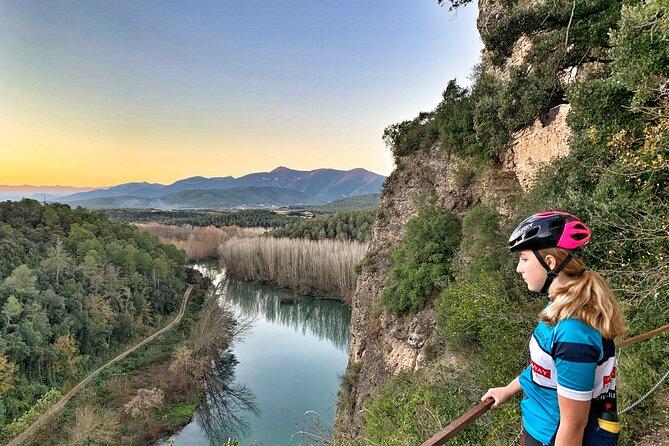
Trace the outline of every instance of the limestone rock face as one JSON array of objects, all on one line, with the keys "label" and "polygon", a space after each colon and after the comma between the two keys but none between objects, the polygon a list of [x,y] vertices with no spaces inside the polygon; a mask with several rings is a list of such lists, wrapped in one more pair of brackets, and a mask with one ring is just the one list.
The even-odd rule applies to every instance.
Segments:
[{"label": "limestone rock face", "polygon": [[516,133],[512,137],[509,150],[503,155],[506,169],[514,171],[523,190],[527,191],[532,185],[539,169],[555,159],[567,155],[569,151],[569,139],[571,135],[571,131],[566,122],[566,117],[570,109],[570,104],[561,104],[551,109],[544,115],[536,119],[532,125]]}]

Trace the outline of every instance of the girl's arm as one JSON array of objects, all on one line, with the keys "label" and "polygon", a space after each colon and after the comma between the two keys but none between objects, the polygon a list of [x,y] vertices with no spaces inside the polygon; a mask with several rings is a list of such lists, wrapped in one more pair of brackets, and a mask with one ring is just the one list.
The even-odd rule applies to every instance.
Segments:
[{"label": "girl's arm", "polygon": [[560,412],[560,423],[557,432],[555,446],[570,446],[582,444],[583,438],[584,430],[588,421],[589,412],[591,400],[583,401],[573,400],[558,394],[558,400]]},{"label": "girl's arm", "polygon": [[481,402],[488,398],[493,398],[495,402],[491,407],[493,409],[497,408],[501,404],[511,398],[512,396],[521,391],[521,387],[517,376],[514,380],[504,387],[493,388],[489,389],[486,393],[481,399]]}]

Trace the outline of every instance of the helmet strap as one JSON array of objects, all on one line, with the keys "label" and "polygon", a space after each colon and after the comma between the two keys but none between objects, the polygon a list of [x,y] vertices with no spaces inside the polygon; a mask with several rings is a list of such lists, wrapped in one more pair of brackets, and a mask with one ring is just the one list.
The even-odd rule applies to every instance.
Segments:
[{"label": "helmet strap", "polygon": [[551,285],[554,280],[559,274],[569,263],[573,258],[573,254],[570,250],[567,256],[559,266],[554,270],[549,267],[537,249],[532,251],[539,262],[547,271],[547,277],[541,290],[539,293],[543,296],[548,296],[548,291]]}]

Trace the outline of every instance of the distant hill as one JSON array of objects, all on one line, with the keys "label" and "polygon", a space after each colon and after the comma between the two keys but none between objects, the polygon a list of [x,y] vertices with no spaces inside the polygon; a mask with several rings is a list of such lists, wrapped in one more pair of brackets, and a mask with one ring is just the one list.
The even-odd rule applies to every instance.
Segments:
[{"label": "distant hill", "polygon": [[300,206],[290,206],[294,209],[303,209],[319,213],[327,214],[341,212],[372,209],[379,207],[380,200],[380,196],[379,192],[374,194],[368,194],[332,201],[328,203],[316,205]]},{"label": "distant hill", "polygon": [[235,208],[285,206],[297,203],[307,204],[313,200],[302,192],[275,187],[236,187],[238,188],[201,190],[186,190],[160,197],[148,198],[143,197],[123,196],[96,198],[85,200],[77,200],[67,203],[73,206],[80,206],[92,209],[130,208],[181,209]]},{"label": "distant hill", "polygon": [[[143,182],[127,183],[104,189],[98,189],[61,196],[54,198],[48,197],[49,201],[56,201],[95,209],[124,207],[125,208],[215,208],[262,207],[316,204],[329,202],[335,200],[380,193],[385,177],[361,168],[346,171],[333,169],[318,169],[310,171],[302,171],[279,167],[269,172],[252,173],[238,178],[232,176],[208,178],[197,176],[180,180],[168,185]],[[225,194],[211,191],[234,191]],[[261,191],[255,190],[269,188],[275,190]],[[279,190],[289,191],[293,193],[279,193]]]}]

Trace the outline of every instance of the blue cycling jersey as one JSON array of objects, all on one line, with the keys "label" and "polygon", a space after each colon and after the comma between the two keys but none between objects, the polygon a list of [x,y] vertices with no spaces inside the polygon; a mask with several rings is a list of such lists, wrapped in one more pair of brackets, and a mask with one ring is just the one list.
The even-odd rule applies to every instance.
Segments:
[{"label": "blue cycling jersey", "polygon": [[542,322],[538,324],[530,340],[531,364],[519,375],[519,381],[525,395],[521,405],[524,426],[527,432],[542,443],[548,444],[558,428],[560,418],[558,395],[575,400],[584,401],[592,400],[591,411],[615,410],[616,366],[615,350],[613,341],[604,339],[597,330],[578,320],[570,318],[553,325],[548,325]]}]

